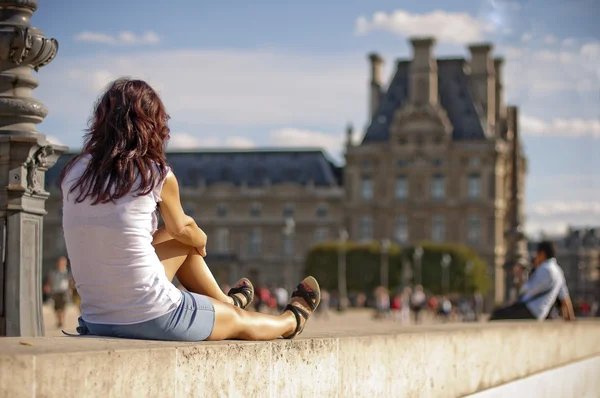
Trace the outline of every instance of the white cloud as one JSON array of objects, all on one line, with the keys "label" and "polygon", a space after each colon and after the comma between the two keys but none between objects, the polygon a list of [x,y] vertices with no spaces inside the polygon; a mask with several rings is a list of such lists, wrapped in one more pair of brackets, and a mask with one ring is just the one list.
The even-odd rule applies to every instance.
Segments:
[{"label": "white cloud", "polygon": [[205,137],[183,132],[176,133],[172,133],[168,145],[169,150],[184,150],[202,148],[234,148],[238,149],[255,147],[254,142],[249,138],[241,136],[229,136],[225,137],[211,136]]},{"label": "white cloud", "polygon": [[524,33],[521,37],[521,42],[525,43],[530,41],[532,38],[532,34],[528,32],[526,33]]},{"label": "white cloud", "polygon": [[581,47],[580,51],[581,55],[587,57],[587,58],[596,59],[600,58],[600,42],[592,42],[586,44]]},{"label": "white cloud", "polygon": [[484,37],[485,28],[481,21],[467,13],[461,12],[456,13],[439,10],[424,14],[414,14],[404,10],[397,10],[390,13],[380,12],[374,13],[370,19],[362,16],[357,19],[355,25],[355,31],[357,35],[364,35],[373,31],[385,31],[404,36],[435,36],[439,42],[444,43],[464,44],[479,41]]},{"label": "white cloud", "polygon": [[255,146],[254,142],[250,139],[246,137],[240,136],[233,136],[231,137],[227,137],[225,141],[225,146],[227,147],[241,149],[251,148],[255,147]]},{"label": "white cloud", "polygon": [[569,226],[596,226],[600,225],[600,202],[589,200],[552,200],[539,202],[528,206],[527,215],[526,231],[531,235],[536,235],[541,232],[551,235],[559,235],[564,234]]},{"label": "white cloud", "polygon": [[562,46],[566,47],[570,47],[576,44],[576,39],[571,37],[572,38],[567,38],[562,41]]},{"label": "white cloud", "polygon": [[532,204],[528,210],[529,214],[536,216],[553,217],[559,216],[580,215],[584,215],[592,217],[600,216],[600,202],[594,201],[545,201],[533,204]]},{"label": "white cloud", "polygon": [[327,133],[301,129],[293,128],[284,128],[271,132],[269,135],[269,141],[277,146],[294,147],[308,147],[312,148],[316,147],[325,149],[330,154],[337,158],[341,155],[344,136],[342,133],[335,133],[331,134]]},{"label": "white cloud", "polygon": [[200,147],[200,140],[196,137],[191,134],[187,133],[171,133],[171,136],[169,140],[168,145],[169,149],[188,149]]},{"label": "white cloud", "polygon": [[[319,55],[311,55],[262,50],[164,50],[79,58],[60,57],[40,76],[41,84],[35,96],[52,107],[46,122],[67,124],[63,131],[80,131],[85,125],[94,101],[107,83],[119,76],[130,76],[146,80],[158,90],[172,118],[172,128],[188,131],[195,126],[227,126],[235,128],[261,127],[267,131],[284,126],[318,125],[327,128],[337,128],[352,115],[361,115],[355,122],[362,124],[366,118],[365,99],[367,95],[368,66],[362,53]],[[249,146],[248,142],[233,140],[231,145]]]},{"label": "white cloud", "polygon": [[586,44],[580,48],[548,50],[533,50],[529,48],[517,46],[499,47],[498,52],[506,57],[505,68],[505,84],[509,101],[518,101],[522,102],[532,96],[543,97],[553,93],[566,92],[592,93],[600,90],[600,41]]},{"label": "white cloud", "polygon": [[147,31],[139,36],[134,33],[129,31],[123,31],[115,35],[110,35],[105,33],[85,31],[75,35],[74,40],[77,41],[106,44],[111,45],[129,45],[152,44],[156,44],[160,42],[160,37],[155,33],[151,31]]},{"label": "white cloud", "polygon": [[552,44],[556,43],[557,39],[554,35],[550,34],[544,37],[544,42],[547,44]]},{"label": "white cloud", "polygon": [[562,119],[556,118],[549,122],[544,120],[523,114],[520,117],[520,126],[524,133],[532,135],[557,136],[571,137],[590,136],[596,137],[600,136],[600,120],[587,120],[575,118],[571,119]]}]

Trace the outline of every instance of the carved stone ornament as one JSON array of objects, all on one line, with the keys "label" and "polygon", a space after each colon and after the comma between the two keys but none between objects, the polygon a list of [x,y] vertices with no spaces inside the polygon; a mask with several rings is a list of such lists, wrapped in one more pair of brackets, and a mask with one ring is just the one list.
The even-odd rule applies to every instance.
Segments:
[{"label": "carved stone ornament", "polygon": [[[58,50],[58,43],[56,39],[45,37],[41,31],[33,27],[27,27],[13,26],[11,30],[0,31],[0,41],[6,41],[10,40],[10,44],[8,53],[4,52],[0,53],[0,57],[11,61],[17,65],[25,64],[30,65],[36,70],[50,63],[56,55]],[[11,36],[9,40],[7,34]]]},{"label": "carved stone ornament", "polygon": [[54,149],[52,145],[47,145],[41,147],[31,155],[27,159],[23,165],[27,171],[27,190],[33,194],[35,194],[43,191],[43,172],[48,168],[48,157],[54,153]]}]

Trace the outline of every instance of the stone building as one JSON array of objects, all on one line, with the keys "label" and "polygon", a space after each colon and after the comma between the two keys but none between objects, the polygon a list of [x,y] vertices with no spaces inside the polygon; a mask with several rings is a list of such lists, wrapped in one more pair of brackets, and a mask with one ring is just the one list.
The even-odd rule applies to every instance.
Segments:
[{"label": "stone building", "polygon": [[[314,243],[332,238],[337,235],[343,215],[343,189],[341,185],[341,169],[330,161],[321,150],[254,150],[250,151],[220,151],[176,152],[168,154],[168,161],[179,181],[182,204],[185,212],[196,219],[198,224],[208,235],[207,260],[217,279],[223,283],[233,283],[242,275],[251,277],[258,283],[271,284],[284,282],[288,285],[296,283],[303,268],[305,254]],[[58,164],[47,173],[46,183],[51,195],[48,200],[44,228],[44,264],[47,271],[59,256],[66,254],[61,224],[61,196],[57,183],[58,175],[71,156],[62,156]]]},{"label": "stone building", "polygon": [[511,142],[517,131],[517,108],[504,105],[502,78],[502,58],[492,58],[490,44],[470,45],[471,59],[436,59],[433,53],[434,39],[428,38],[411,40],[415,56],[410,60],[400,60],[387,90],[382,90],[383,84],[381,73],[383,60],[376,54],[370,56],[371,65],[370,100],[371,120],[360,145],[347,144],[344,174],[346,222],[352,238],[363,240],[393,238],[401,244],[414,244],[420,241],[448,242],[465,244],[473,248],[486,260],[495,279],[495,301],[504,299],[504,270],[506,254],[506,233],[509,229],[510,211],[521,212],[521,200],[516,201],[514,208],[510,206],[510,182],[512,147],[518,148],[518,186],[523,191],[525,162],[519,146]]},{"label": "stone building", "polygon": [[[486,260],[495,279],[495,299],[500,302],[505,294],[503,268],[506,256],[506,233],[521,213],[525,162],[517,136],[517,109],[504,104],[502,80],[502,59],[491,57],[492,46],[487,44],[470,46],[471,59],[435,59],[433,53],[434,39],[413,39],[414,59],[398,61],[396,71],[387,90],[383,90],[382,58],[371,55],[370,123],[360,144],[352,144],[350,127],[346,147],[346,167],[338,168],[319,150],[268,150],[171,153],[167,157],[182,185],[182,199],[185,210],[194,216],[209,235],[209,259],[219,279],[231,282],[243,272],[263,283],[290,281],[300,276],[305,253],[313,243],[327,239],[337,239],[340,227],[346,228],[352,240],[393,239],[402,245],[428,241],[461,243],[471,246]],[[59,196],[53,182],[65,161],[65,156],[58,165],[47,173],[52,194],[47,204],[45,260],[50,263],[65,249],[60,230]],[[512,154],[516,154],[516,189],[511,189]]]}]

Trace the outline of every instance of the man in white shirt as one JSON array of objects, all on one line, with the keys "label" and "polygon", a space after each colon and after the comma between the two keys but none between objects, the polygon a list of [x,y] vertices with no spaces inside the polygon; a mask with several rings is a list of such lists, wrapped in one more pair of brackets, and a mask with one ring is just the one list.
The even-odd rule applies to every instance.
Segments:
[{"label": "man in white shirt", "polygon": [[[574,319],[572,306],[567,289],[563,271],[559,266],[555,258],[555,252],[553,244],[547,240],[539,243],[533,265],[535,269],[530,278],[527,282],[523,284],[521,292],[522,294],[518,302],[512,305],[495,310],[489,321],[515,319],[532,319],[542,320],[546,319],[557,299],[561,302],[564,320],[570,320]],[[518,274],[519,280],[522,274]]]}]

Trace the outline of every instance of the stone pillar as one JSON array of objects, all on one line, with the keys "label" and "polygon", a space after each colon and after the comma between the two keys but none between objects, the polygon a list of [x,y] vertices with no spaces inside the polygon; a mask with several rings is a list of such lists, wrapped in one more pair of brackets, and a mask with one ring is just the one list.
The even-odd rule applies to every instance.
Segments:
[{"label": "stone pillar", "polygon": [[30,19],[37,6],[37,0],[0,0],[0,224],[0,336],[43,336],[42,302],[41,297],[42,223],[45,212],[45,201],[49,195],[44,189],[45,173],[67,148],[49,144],[44,135],[36,131],[36,124],[40,123],[48,113],[47,108],[30,95],[39,82],[30,74],[32,69],[36,70],[52,61],[58,50],[57,40],[44,37],[43,32],[30,26]]},{"label": "stone pillar", "polygon": [[510,105],[507,109],[508,134],[510,149],[510,194],[508,204],[508,228],[506,232],[506,240],[507,244],[506,261],[504,268],[505,284],[504,301],[516,299],[518,293],[514,278],[513,268],[518,265],[524,266],[528,261],[528,256],[527,247],[522,225],[522,210],[523,194],[520,188],[520,183],[523,173],[520,166],[521,162],[521,148],[518,127],[518,108]]}]

